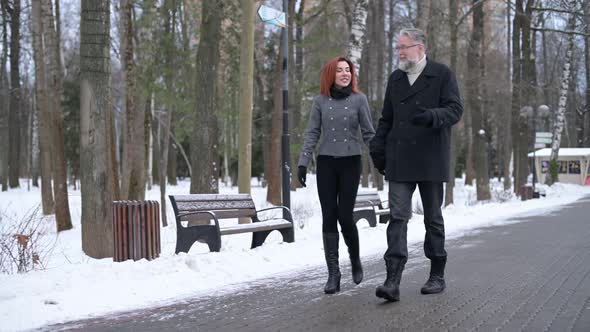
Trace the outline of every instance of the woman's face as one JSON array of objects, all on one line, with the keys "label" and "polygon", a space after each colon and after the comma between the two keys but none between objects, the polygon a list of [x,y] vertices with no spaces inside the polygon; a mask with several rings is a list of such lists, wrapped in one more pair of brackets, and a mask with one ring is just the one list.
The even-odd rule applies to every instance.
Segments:
[{"label": "woman's face", "polygon": [[345,61],[340,61],[337,65],[336,73],[335,78],[335,83],[339,88],[345,87],[349,85],[351,80],[351,75],[350,68],[349,64]]}]

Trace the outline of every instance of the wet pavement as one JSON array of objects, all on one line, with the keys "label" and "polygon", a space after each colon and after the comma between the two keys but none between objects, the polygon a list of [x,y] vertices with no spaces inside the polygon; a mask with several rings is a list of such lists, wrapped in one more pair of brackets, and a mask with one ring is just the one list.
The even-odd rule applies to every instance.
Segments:
[{"label": "wet pavement", "polygon": [[323,288],[326,276],[325,266],[300,271],[296,274],[255,281],[250,287],[233,293],[223,292],[193,299],[180,300],[175,304],[45,327],[39,330],[121,331],[405,331],[590,331],[590,196],[547,215],[521,218],[516,223],[475,230],[468,235],[447,241],[448,262],[446,272],[447,289],[443,293],[434,295],[420,295],[420,288],[427,279],[429,264],[423,256],[421,243],[410,247],[410,257],[402,278],[400,302],[389,303],[375,297],[375,287],[382,283],[385,277],[385,268],[381,256],[363,257],[365,278],[359,286],[352,283],[349,263],[341,264],[342,278],[341,292],[335,295],[323,295]]}]

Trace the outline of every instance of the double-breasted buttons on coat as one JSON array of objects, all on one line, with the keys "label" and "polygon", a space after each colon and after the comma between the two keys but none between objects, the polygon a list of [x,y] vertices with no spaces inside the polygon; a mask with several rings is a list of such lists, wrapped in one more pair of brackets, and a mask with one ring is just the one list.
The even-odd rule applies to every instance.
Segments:
[{"label": "double-breasted buttons on coat", "polygon": [[352,93],[349,97],[341,99],[336,99],[323,96],[317,96],[314,100],[307,129],[304,135],[304,142],[301,155],[299,165],[307,166],[318,142],[319,144],[318,155],[326,155],[339,157],[344,156],[360,155],[361,151],[360,142],[358,133],[361,132],[363,141],[367,144],[374,135],[374,131],[367,100],[364,95]]}]

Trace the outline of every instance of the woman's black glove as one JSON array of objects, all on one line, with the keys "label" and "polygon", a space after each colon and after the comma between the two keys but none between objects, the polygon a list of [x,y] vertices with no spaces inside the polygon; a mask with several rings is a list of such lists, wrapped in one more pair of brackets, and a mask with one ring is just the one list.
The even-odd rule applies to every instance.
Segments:
[{"label": "woman's black glove", "polygon": [[298,179],[299,181],[302,186],[302,187],[306,187],[306,179],[307,167],[303,166],[298,166],[298,175],[297,173]]}]

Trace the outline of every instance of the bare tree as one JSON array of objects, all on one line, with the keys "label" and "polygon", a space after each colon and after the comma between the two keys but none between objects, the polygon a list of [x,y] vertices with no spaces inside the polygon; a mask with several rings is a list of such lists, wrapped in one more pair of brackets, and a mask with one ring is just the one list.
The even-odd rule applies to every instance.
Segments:
[{"label": "bare tree", "polygon": [[42,29],[45,43],[45,57],[47,65],[48,79],[48,87],[47,91],[49,116],[51,125],[51,136],[53,144],[52,154],[53,156],[53,187],[55,203],[55,210],[57,231],[67,230],[73,228],[70,215],[67,182],[67,170],[66,165],[63,120],[61,108],[62,86],[61,57],[60,45],[55,24],[56,18],[53,13],[53,6],[51,0],[43,0],[42,5],[43,27]]},{"label": "bare tree", "polygon": [[[561,141],[561,137],[564,126],[565,114],[567,103],[569,86],[570,82],[573,50],[574,46],[576,23],[576,13],[578,9],[578,4],[576,0],[570,0],[568,3],[569,10],[571,10],[566,28],[567,40],[564,63],[562,74],[560,89],[560,97],[553,132],[550,161],[553,170],[555,169],[556,165]],[[550,185],[557,181],[557,171],[551,171],[546,178],[546,183]]]},{"label": "bare tree", "polygon": [[254,0],[243,0],[242,5],[243,10],[242,17],[242,35],[240,43],[240,109],[239,132],[239,148],[238,171],[238,188],[240,193],[250,193],[250,185],[252,170],[252,130],[253,84],[254,23],[255,11]]},{"label": "bare tree", "polygon": [[[453,72],[457,72],[458,44],[458,28],[457,23],[458,7],[457,0],[449,0],[449,19],[450,41],[450,60],[451,58],[450,68]],[[449,180],[446,185],[445,192],[445,207],[454,203],[455,172],[457,157],[457,144],[459,144],[459,134],[457,126],[451,128],[451,140],[450,163],[450,173]]]},{"label": "bare tree", "polygon": [[8,59],[8,29],[7,25],[8,21],[8,16],[5,7],[5,1],[0,1],[0,11],[2,14],[2,53],[0,56],[0,134],[0,186],[2,187],[2,191],[8,191],[8,165],[9,127],[9,107],[8,103],[9,89],[6,67]]},{"label": "bare tree", "polygon": [[221,27],[221,16],[224,4],[220,1],[204,1],[202,5],[201,35],[196,58],[196,101],[195,105],[193,137],[191,144],[191,158],[192,172],[190,193],[218,193],[217,128],[217,121],[215,97],[218,83],[215,79],[219,62],[219,43]]},{"label": "bare tree", "polygon": [[40,162],[41,184],[42,208],[43,214],[48,215],[54,213],[54,204],[52,186],[52,177],[51,140],[51,119],[49,111],[48,82],[46,75],[47,70],[45,64],[45,45],[43,42],[43,10],[41,0],[36,0],[32,2],[32,22],[34,58],[35,64],[35,85],[36,105],[37,118],[40,119],[39,132]]},{"label": "bare tree", "polygon": [[110,57],[110,1],[82,0],[81,5],[80,38],[80,74],[81,78],[80,89],[81,144],[80,149],[81,160],[82,232],[82,248],[87,255],[96,258],[112,257],[113,251],[113,241],[111,215],[112,202],[118,199],[118,186],[113,148],[114,143],[110,78],[111,74]]},{"label": "bare tree", "polygon": [[125,124],[123,136],[123,150],[122,165],[121,188],[121,198],[131,200],[143,200],[145,196],[145,143],[146,138],[145,131],[145,115],[144,110],[138,102],[139,96],[136,86],[136,65],[134,59],[134,43],[133,38],[134,34],[133,11],[134,0],[121,0],[121,13],[120,17],[121,29],[121,57],[123,81],[125,85]]},{"label": "bare tree", "polygon": [[483,3],[478,0],[473,0],[473,26],[467,55],[468,77],[466,86],[467,92],[467,99],[466,103],[472,115],[472,127],[474,167],[477,179],[476,184],[477,200],[490,200],[489,177],[487,166],[486,139],[487,134],[484,129],[483,101],[481,87],[482,78],[480,75],[480,71],[482,59],[482,45],[484,26],[484,22]]},{"label": "bare tree", "polygon": [[8,183],[11,188],[19,187],[20,154],[21,122],[21,92],[20,57],[20,39],[21,41],[20,28],[21,0],[13,0],[11,3],[7,0],[2,0],[4,9],[10,17],[10,89],[9,130],[9,144]]},{"label": "bare tree", "polygon": [[[586,37],[584,40],[585,68],[586,91],[585,92],[585,103],[586,105],[584,113],[583,130],[583,135],[582,146],[589,147],[590,145],[590,38]],[[586,27],[590,27],[590,1],[586,0],[583,7],[584,17]]]},{"label": "bare tree", "polygon": [[281,65],[283,57],[282,47],[279,47],[279,50],[273,78],[274,83],[273,88],[273,103],[270,133],[268,163],[268,174],[266,174],[267,182],[267,201],[275,205],[281,205],[282,201],[282,184],[281,177],[282,173],[281,150],[282,116],[283,109],[282,86],[283,69]]}]

